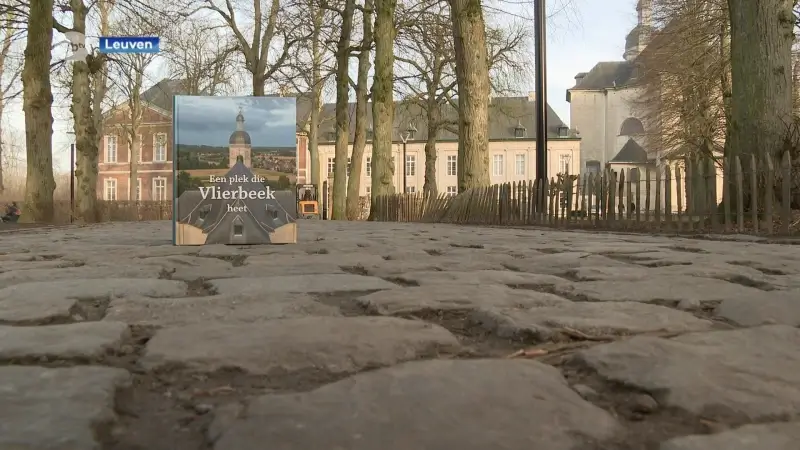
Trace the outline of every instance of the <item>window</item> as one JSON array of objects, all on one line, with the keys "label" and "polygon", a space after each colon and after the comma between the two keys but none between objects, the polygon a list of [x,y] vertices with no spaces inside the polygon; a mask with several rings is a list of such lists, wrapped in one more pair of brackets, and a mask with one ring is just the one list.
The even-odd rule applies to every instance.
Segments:
[{"label": "window", "polygon": [[457,174],[457,155],[448,155],[446,160],[447,166],[447,175],[450,176],[456,176]]},{"label": "window", "polygon": [[405,190],[405,192],[411,194],[415,193],[415,187],[413,186],[407,186]]},{"label": "window", "polygon": [[153,200],[158,201],[165,201],[167,197],[166,194],[166,178],[159,177],[153,179]]},{"label": "window", "polygon": [[453,196],[457,195],[457,186],[447,186],[447,195]]},{"label": "window", "polygon": [[104,200],[111,201],[117,201],[117,179],[105,179],[105,185]]},{"label": "window", "polygon": [[526,160],[526,154],[517,154],[515,162],[515,175],[520,176],[524,176],[526,171],[525,172]]},{"label": "window", "polygon": [[163,133],[159,133],[154,136],[153,162],[165,162],[167,159],[167,135]]},{"label": "window", "polygon": [[620,130],[620,136],[633,136],[640,135],[644,134],[644,129],[643,125],[641,121],[633,117],[629,117],[623,121]]},{"label": "window", "polygon": [[570,155],[566,154],[563,154],[559,155],[559,173],[566,174],[570,173],[569,172],[569,167]]},{"label": "window", "polygon": [[347,176],[350,176],[351,170],[351,165],[352,163],[351,158],[348,158],[346,173]]},{"label": "window", "polygon": [[367,157],[366,160],[366,176],[369,177],[371,176],[371,170],[372,172],[371,163],[371,157]]},{"label": "window", "polygon": [[493,156],[493,176],[500,176],[504,175],[504,155],[498,154]]},{"label": "window", "polygon": [[515,129],[515,137],[518,138],[523,138],[525,135],[525,128],[520,125],[518,125]]},{"label": "window", "polygon": [[369,195],[371,194],[371,186],[367,186],[365,187],[366,191],[366,194]]},{"label": "window", "polygon": [[105,162],[110,163],[117,163],[117,136],[106,136],[106,157]]},{"label": "window", "polygon": [[599,161],[595,160],[590,160],[585,163],[587,164],[586,165],[587,173],[598,173],[600,172],[601,164]]},{"label": "window", "polygon": [[233,228],[233,232],[234,236],[240,237],[244,235],[243,234],[244,229],[243,224],[239,223],[234,223]]},{"label": "window", "polygon": [[569,132],[569,128],[565,126],[559,126],[558,129],[558,133],[559,137],[568,137]]},{"label": "window", "polygon": [[135,200],[137,201],[141,201],[142,199],[142,189],[141,191],[142,184],[142,180],[141,178],[137,178],[136,192],[136,196]]},{"label": "window", "polygon": [[334,158],[328,158],[327,161],[327,171],[328,177],[332,176],[334,174],[335,166]]},{"label": "window", "polygon": [[408,176],[415,176],[416,160],[416,159],[415,155],[407,155],[406,158],[405,165],[406,163],[405,170],[405,175]]}]

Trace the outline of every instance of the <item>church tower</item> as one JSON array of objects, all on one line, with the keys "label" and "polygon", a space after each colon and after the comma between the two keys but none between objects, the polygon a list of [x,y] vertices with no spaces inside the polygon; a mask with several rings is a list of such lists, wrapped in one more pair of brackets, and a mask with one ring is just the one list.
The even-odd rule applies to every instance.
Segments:
[{"label": "church tower", "polygon": [[236,164],[237,160],[241,160],[246,167],[251,168],[252,166],[251,155],[251,139],[249,135],[244,129],[244,117],[241,108],[236,118],[236,130],[231,135],[229,139],[229,167],[232,167]]},{"label": "church tower", "polygon": [[639,0],[637,4],[638,21],[636,27],[627,35],[626,40],[625,52],[623,56],[626,61],[633,61],[644,49],[647,45],[653,31],[652,20],[652,0]]}]

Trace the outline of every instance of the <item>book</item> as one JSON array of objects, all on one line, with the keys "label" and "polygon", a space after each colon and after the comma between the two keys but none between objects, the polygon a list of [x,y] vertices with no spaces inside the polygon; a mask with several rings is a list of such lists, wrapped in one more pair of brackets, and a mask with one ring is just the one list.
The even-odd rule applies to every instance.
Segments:
[{"label": "book", "polygon": [[175,96],[173,108],[173,187],[173,241],[175,245],[227,244],[232,245],[263,244],[288,244],[297,242],[297,144],[296,107],[294,98],[268,97]]}]

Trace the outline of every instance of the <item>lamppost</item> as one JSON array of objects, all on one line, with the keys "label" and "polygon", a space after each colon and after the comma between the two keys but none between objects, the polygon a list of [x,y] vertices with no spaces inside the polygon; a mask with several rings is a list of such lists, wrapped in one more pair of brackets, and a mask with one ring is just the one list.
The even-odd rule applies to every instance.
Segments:
[{"label": "lamppost", "polygon": [[403,173],[403,178],[402,182],[403,186],[403,193],[407,193],[407,163],[407,142],[409,138],[418,130],[411,123],[408,128],[401,133],[401,138],[403,145],[402,155]]},{"label": "lamppost", "polygon": [[547,180],[547,96],[546,91],[547,87],[546,72],[546,40],[545,25],[546,15],[545,0],[534,0],[535,75],[536,127],[536,174],[537,180]]},{"label": "lamppost", "polygon": [[[76,159],[76,143],[72,142],[70,145],[70,223],[74,223],[75,197],[75,181]],[[67,132],[67,134],[75,136],[75,133],[73,132]]]}]

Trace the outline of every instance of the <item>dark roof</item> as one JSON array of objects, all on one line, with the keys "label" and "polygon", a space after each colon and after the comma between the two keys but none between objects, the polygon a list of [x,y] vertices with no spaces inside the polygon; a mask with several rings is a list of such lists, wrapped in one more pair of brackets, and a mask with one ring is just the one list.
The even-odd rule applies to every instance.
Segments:
[{"label": "dark roof", "polygon": [[647,153],[644,148],[639,145],[635,140],[629,139],[613,159],[610,160],[611,163],[628,163],[643,164],[648,162],[649,158]]},{"label": "dark roof", "polygon": [[[523,138],[535,138],[536,116],[535,101],[532,101],[527,97],[501,97],[493,98],[490,106],[489,117],[489,139],[516,139],[515,129],[519,126],[524,130]],[[401,142],[401,134],[412,125],[417,130],[410,140],[427,140],[427,128],[426,111],[417,104],[408,102],[395,102],[393,141]],[[332,134],[335,129],[335,104],[329,103],[324,105],[320,127],[320,142],[333,142]],[[559,138],[559,127],[568,127],[548,104],[548,138]],[[452,121],[451,129],[456,129],[458,117],[456,110],[447,105],[442,108],[442,117]],[[350,124],[350,141],[354,140],[355,126],[355,102],[348,104],[351,119]],[[439,130],[439,141],[457,141],[457,134],[447,130]],[[367,104],[367,128],[370,132],[373,128],[372,124],[371,103]]]},{"label": "dark roof", "polygon": [[599,90],[616,87],[619,88],[624,86],[630,82],[633,78],[635,65],[631,62],[627,61],[618,61],[616,62],[602,62],[598,63],[581,79],[577,83],[571,90]]},{"label": "dark roof", "polygon": [[245,131],[238,130],[240,131],[234,131],[231,135],[229,139],[229,144],[242,144],[251,145],[251,140],[250,135]]},{"label": "dark roof", "polygon": [[142,100],[166,111],[172,111],[173,107],[173,97],[176,95],[185,95],[189,92],[184,86],[184,82],[180,80],[163,79],[145,91],[141,96]]}]

